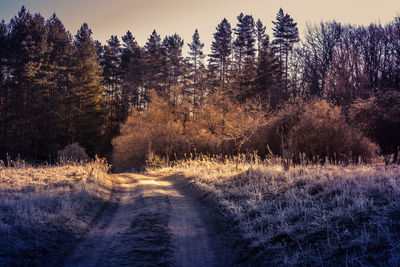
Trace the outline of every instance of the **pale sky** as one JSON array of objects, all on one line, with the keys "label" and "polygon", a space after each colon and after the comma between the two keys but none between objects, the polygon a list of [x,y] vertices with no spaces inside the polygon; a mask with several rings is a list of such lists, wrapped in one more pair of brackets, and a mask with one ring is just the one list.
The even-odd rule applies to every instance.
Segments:
[{"label": "pale sky", "polygon": [[154,28],[161,36],[170,35],[176,32],[184,39],[185,43],[190,42],[195,28],[199,30],[201,40],[205,43],[206,52],[209,52],[215,28],[225,16],[231,24],[232,28],[236,26],[237,21],[236,17],[242,12],[246,14],[252,14],[256,21],[259,17],[267,27],[267,33],[271,35],[272,22],[281,6],[298,24],[300,34],[304,32],[306,23],[317,23],[324,21],[335,20],[339,22],[361,25],[367,25],[371,22],[379,22],[384,24],[394,19],[394,17],[400,14],[400,0],[382,0],[378,1],[366,0],[334,0],[328,1],[316,0],[194,0],[62,0],[0,0],[0,19],[4,19],[8,22],[20,9],[23,4],[32,13],[40,12],[45,18],[49,18],[54,11],[70,32],[74,35],[83,22],[87,22],[93,33],[93,37],[103,43],[113,34],[120,38],[127,30],[131,31],[140,45],[144,45]]}]

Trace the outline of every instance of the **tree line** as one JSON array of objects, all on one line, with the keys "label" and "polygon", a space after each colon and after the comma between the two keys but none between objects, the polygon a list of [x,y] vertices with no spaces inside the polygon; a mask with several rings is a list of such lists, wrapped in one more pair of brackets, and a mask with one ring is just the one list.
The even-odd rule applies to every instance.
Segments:
[{"label": "tree line", "polygon": [[[297,25],[291,16],[280,9],[272,25],[273,35],[271,39],[267,34],[264,23],[250,15],[240,14],[234,26],[225,18],[216,26],[210,55],[205,55],[199,32],[195,29],[191,42],[187,44],[189,49],[188,55],[183,54],[184,40],[177,34],[162,37],[154,30],[143,47],[138,44],[130,30],[120,39],[113,35],[104,45],[92,38],[92,32],[86,23],[73,37],[55,14],[47,21],[39,14],[31,14],[23,7],[8,24],[3,20],[0,25],[0,154],[3,159],[7,154],[33,160],[50,160],[66,145],[79,142],[90,155],[98,154],[109,157],[112,150],[112,139],[119,135],[121,126],[131,113],[148,111],[153,92],[170,106],[181,122],[195,120],[199,113],[210,107],[210,98],[220,94],[228,98],[230,102],[243,108],[250,102],[257,102],[264,111],[279,111],[290,99],[299,98],[304,99],[321,98],[341,108],[347,123],[354,124],[380,145],[384,152],[394,152],[399,145],[398,96],[400,89],[400,17],[386,25],[373,24],[366,26],[343,25],[334,21],[307,26],[304,39],[300,41]],[[371,120],[362,115],[373,109],[390,114],[385,125],[375,112],[371,112],[382,127],[375,127]],[[384,139],[380,131],[386,132]]]}]

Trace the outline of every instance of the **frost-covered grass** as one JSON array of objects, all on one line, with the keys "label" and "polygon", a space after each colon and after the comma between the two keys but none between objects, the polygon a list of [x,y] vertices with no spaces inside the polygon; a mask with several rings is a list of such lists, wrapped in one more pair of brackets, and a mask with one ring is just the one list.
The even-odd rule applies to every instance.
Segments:
[{"label": "frost-covered grass", "polygon": [[66,242],[76,239],[80,234],[84,233],[93,218],[103,203],[108,199],[113,184],[108,174],[109,166],[103,161],[98,159],[92,162],[79,164],[70,163],[58,166],[44,166],[34,167],[20,162],[9,168],[0,167],[0,265],[34,265],[58,262],[68,248]]},{"label": "frost-covered grass", "polygon": [[344,166],[324,165],[295,166],[286,171],[279,163],[260,163],[254,164],[242,163],[237,167],[235,162],[229,160],[224,163],[203,159],[181,161],[172,167],[152,171],[163,172],[181,173],[203,191],[213,196],[223,212],[234,220],[241,232],[244,239],[250,241],[252,259],[255,263],[267,266],[279,265],[324,266],[338,265],[361,266],[367,265],[380,266],[400,266],[400,166],[356,165]]}]

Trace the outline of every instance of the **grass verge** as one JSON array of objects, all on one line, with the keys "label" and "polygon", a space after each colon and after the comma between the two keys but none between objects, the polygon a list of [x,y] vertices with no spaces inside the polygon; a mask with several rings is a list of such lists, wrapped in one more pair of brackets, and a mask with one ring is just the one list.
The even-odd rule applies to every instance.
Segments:
[{"label": "grass verge", "polygon": [[67,242],[75,240],[88,229],[91,222],[102,206],[108,199],[113,186],[110,178],[107,173],[110,167],[103,160],[97,159],[95,161],[79,164],[69,163],[58,166],[43,166],[35,167],[24,164],[16,163],[13,167],[5,168],[0,168],[0,239],[2,244],[0,248],[0,265],[29,265],[54,264],[60,261],[65,253],[69,250]]},{"label": "grass verge", "polygon": [[224,214],[232,219],[242,234],[242,238],[250,244],[248,257],[250,262],[267,266],[276,265],[295,265],[308,266],[339,265],[362,266],[366,265],[381,266],[400,266],[400,168],[396,166],[362,165],[336,166],[328,164],[324,166],[318,165],[298,166],[285,170],[280,164],[272,163],[252,164],[241,162],[238,169],[235,161],[228,160],[224,163],[214,160],[204,159],[179,161],[174,167],[158,169],[150,172],[164,172],[181,173],[197,187],[214,198]]}]

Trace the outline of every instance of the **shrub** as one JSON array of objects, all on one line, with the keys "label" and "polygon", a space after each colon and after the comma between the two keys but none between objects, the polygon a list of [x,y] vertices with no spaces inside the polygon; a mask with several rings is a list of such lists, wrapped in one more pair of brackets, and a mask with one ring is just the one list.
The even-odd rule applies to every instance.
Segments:
[{"label": "shrub", "polygon": [[376,145],[347,123],[339,108],[324,100],[316,99],[307,102],[303,100],[292,100],[283,105],[282,108],[267,118],[265,113],[255,102],[238,105],[227,96],[217,93],[208,97],[203,106],[194,109],[187,105],[187,99],[182,95],[172,104],[153,92],[151,96],[151,102],[148,109],[144,111],[134,111],[129,117],[127,121],[121,128],[121,135],[113,139],[113,157],[115,168],[120,170],[132,168],[141,169],[146,165],[154,167],[187,157],[191,153],[231,156],[240,154],[244,152],[252,153],[256,151],[262,156],[272,153],[292,161],[299,162],[303,159],[314,162],[324,162],[326,158],[333,161],[356,162],[361,158],[365,162],[370,161],[375,155],[378,149]]},{"label": "shrub", "polygon": [[58,151],[57,154],[57,158],[60,162],[65,161],[76,161],[76,162],[88,160],[88,156],[86,153],[85,149],[82,147],[77,143],[73,143],[73,144],[68,145],[63,149]]},{"label": "shrub", "polygon": [[384,92],[377,92],[367,100],[359,99],[350,107],[350,119],[354,125],[356,125],[369,137],[380,145],[382,152],[386,155],[394,154],[392,162],[394,163],[398,161],[398,152],[400,145],[400,92],[394,91],[388,91]]},{"label": "shrub", "polygon": [[239,153],[243,144],[254,132],[258,124],[264,117],[259,111],[256,105],[249,105],[241,106],[236,104],[227,97],[220,94],[215,94],[209,98],[205,105],[197,109],[190,109],[186,98],[181,97],[172,105],[153,92],[151,96],[151,102],[148,110],[140,112],[135,110],[129,117],[127,121],[121,128],[121,135],[113,139],[113,159],[115,167],[120,170],[132,168],[141,169],[144,165],[157,166],[163,163],[169,164],[171,160],[181,159],[191,154],[219,154],[230,155]]},{"label": "shrub", "polygon": [[174,154],[181,149],[178,148],[186,145],[186,141],[183,135],[183,128],[179,122],[175,120],[173,107],[167,102],[153,92],[151,96],[152,101],[148,110],[140,112],[136,110],[128,117],[127,122],[123,124],[120,131],[121,135],[117,137],[113,140],[113,160],[116,167],[119,170],[131,168],[133,167],[139,169],[145,165],[148,155],[153,154],[165,158],[168,162]]},{"label": "shrub", "polygon": [[339,107],[332,105],[325,100],[317,99],[313,99],[307,102],[303,100],[292,100],[286,104],[270,118],[267,126],[263,128],[257,137],[263,136],[267,139],[267,143],[274,153],[281,155],[284,158],[293,160],[299,162],[304,159],[314,162],[319,162],[323,163],[327,158],[332,161],[357,162],[360,158],[366,162],[372,160],[378,151],[378,147],[367,138],[360,132],[347,123]]}]

